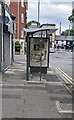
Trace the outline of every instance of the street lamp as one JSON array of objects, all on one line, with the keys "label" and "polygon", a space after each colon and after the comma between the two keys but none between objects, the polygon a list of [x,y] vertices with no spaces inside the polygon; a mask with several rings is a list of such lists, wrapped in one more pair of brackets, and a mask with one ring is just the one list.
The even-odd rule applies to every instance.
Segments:
[{"label": "street lamp", "polygon": [[39,28],[39,24],[40,14],[40,0],[38,0],[38,26]]}]

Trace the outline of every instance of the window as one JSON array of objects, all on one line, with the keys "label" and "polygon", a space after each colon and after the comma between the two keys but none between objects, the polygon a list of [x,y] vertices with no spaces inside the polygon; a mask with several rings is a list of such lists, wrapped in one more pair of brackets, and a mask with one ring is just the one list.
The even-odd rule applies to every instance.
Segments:
[{"label": "window", "polygon": [[21,38],[24,38],[24,32],[25,31],[21,30]]},{"label": "window", "polygon": [[24,23],[24,13],[21,13],[21,23]]},{"label": "window", "polygon": [[24,0],[21,0],[21,7],[24,7]]}]

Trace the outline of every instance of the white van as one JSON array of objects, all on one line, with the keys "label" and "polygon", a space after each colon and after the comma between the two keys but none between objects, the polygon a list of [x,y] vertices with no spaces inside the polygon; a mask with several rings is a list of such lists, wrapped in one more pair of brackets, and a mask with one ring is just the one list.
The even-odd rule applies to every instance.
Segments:
[{"label": "white van", "polygon": [[49,48],[50,53],[54,53],[55,51],[55,49],[53,48]]}]

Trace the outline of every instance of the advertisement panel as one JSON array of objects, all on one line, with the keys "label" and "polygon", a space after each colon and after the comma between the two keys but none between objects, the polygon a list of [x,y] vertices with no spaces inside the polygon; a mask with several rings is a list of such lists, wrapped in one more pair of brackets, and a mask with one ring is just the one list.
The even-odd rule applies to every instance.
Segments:
[{"label": "advertisement panel", "polygon": [[42,67],[47,67],[48,57],[48,40],[46,39],[41,39],[43,40],[36,38],[30,38],[30,66],[36,66],[40,67],[40,59],[42,62]]}]

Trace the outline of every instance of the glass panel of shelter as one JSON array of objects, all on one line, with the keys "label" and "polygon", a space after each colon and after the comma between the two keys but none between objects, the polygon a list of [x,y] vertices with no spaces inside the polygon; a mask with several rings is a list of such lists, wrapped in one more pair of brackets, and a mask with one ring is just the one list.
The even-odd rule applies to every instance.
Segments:
[{"label": "glass panel of shelter", "polygon": [[[34,33],[32,37],[30,35],[30,66],[36,66],[40,67],[40,58],[42,62],[42,67],[47,67],[48,62],[47,64],[48,60],[48,39],[46,37],[46,31],[39,31],[39,32]],[[42,36],[41,37],[41,32],[42,32]]]},{"label": "glass panel of shelter", "polygon": [[40,68],[40,58],[42,62],[42,67],[47,67],[48,51],[48,40],[46,39],[42,39],[42,40],[39,38],[30,38],[30,66],[39,66]]}]

